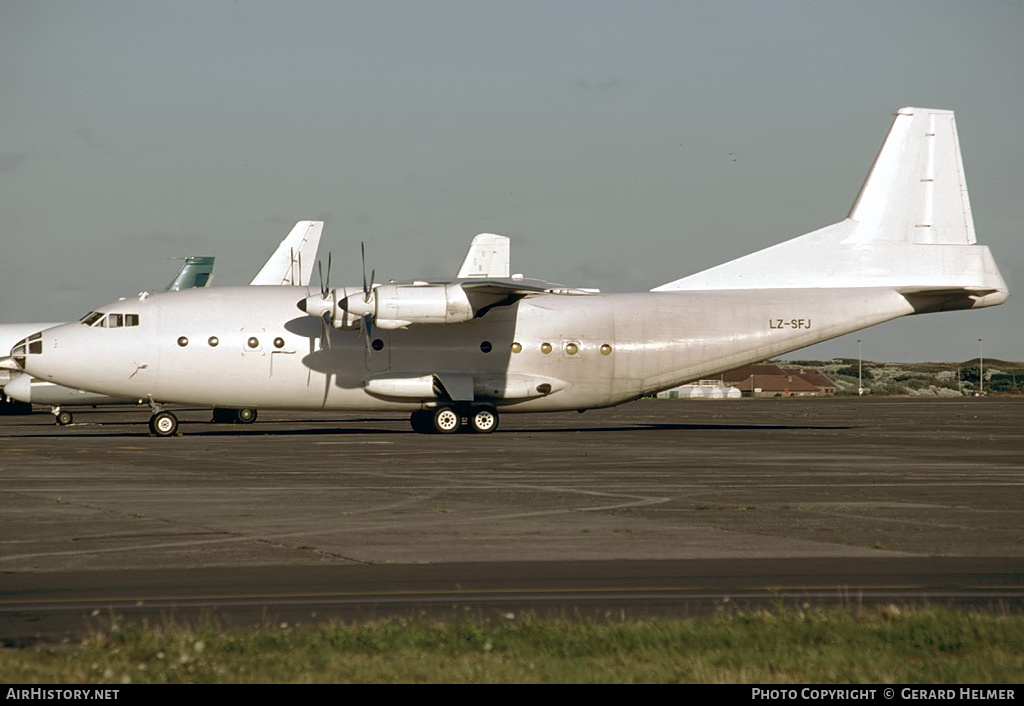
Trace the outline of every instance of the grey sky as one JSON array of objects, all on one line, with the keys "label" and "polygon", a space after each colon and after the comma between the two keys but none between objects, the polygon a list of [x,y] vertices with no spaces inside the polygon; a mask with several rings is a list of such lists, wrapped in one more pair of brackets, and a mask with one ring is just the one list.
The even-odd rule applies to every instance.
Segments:
[{"label": "grey sky", "polygon": [[[0,322],[76,319],[94,306],[167,283],[176,269],[173,256],[216,255],[216,284],[247,283],[297,219],[325,219],[321,253],[333,252],[332,285],[360,282],[359,241],[379,280],[453,275],[473,235],[486,231],[512,236],[513,270],[535,277],[608,291],[641,291],[844,218],[898,108],[912,105],[956,110],[978,237],[991,247],[1013,294],[1023,284],[1021,138],[1024,5],[1018,2],[659,2],[440,0],[240,2],[3,0],[0,5]],[[903,319],[800,352],[790,357],[856,356],[859,337],[866,358],[878,360],[961,360],[976,356],[983,337],[986,356],[1024,361],[1020,293],[997,309]]]}]

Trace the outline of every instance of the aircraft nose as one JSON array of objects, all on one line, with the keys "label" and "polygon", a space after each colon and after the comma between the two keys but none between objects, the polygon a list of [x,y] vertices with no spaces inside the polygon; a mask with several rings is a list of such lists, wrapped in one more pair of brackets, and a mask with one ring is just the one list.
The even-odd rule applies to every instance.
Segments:
[{"label": "aircraft nose", "polygon": [[29,355],[40,355],[43,351],[42,332],[38,332],[16,343],[10,351],[10,355],[13,360],[22,370],[26,370],[26,362]]},{"label": "aircraft nose", "polygon": [[4,393],[9,397],[18,401],[26,403],[31,403],[31,376],[26,374],[21,374],[12,379],[4,388]]}]

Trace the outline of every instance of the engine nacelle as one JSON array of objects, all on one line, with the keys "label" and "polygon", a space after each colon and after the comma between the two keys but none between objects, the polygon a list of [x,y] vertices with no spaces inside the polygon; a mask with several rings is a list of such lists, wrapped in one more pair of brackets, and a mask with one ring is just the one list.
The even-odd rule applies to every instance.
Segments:
[{"label": "engine nacelle", "polygon": [[333,328],[351,330],[357,329],[360,325],[362,317],[344,310],[338,303],[350,296],[363,298],[362,288],[354,287],[340,287],[327,292],[326,295],[317,294],[300,301],[298,305],[299,309],[313,316],[322,317],[329,314]]},{"label": "engine nacelle", "polygon": [[349,294],[344,300],[339,300],[339,308],[357,317],[372,315],[374,325],[383,328],[398,328],[412,324],[446,324],[470,321],[476,317],[476,312],[462,287],[457,284],[402,284],[390,283],[377,286],[372,291],[368,302],[362,292]]}]

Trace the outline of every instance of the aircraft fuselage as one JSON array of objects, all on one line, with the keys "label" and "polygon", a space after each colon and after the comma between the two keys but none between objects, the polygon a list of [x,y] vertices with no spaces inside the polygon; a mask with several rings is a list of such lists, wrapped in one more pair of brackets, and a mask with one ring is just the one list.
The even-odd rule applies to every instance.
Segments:
[{"label": "aircraft fuselage", "polygon": [[[30,357],[34,376],[122,397],[188,404],[287,409],[415,410],[443,399],[485,402],[508,411],[558,411],[614,405],[723,370],[777,355],[914,311],[906,299],[892,289],[807,290],[659,292],[631,294],[539,295],[493,310],[470,322],[440,325],[414,325],[399,329],[337,330],[298,310],[296,303],[314,292],[307,287],[233,287],[154,294],[140,299],[125,299],[96,311],[138,314],[138,325],[109,328],[72,323],[44,332],[42,354]],[[86,375],[80,361],[90,359]]]}]

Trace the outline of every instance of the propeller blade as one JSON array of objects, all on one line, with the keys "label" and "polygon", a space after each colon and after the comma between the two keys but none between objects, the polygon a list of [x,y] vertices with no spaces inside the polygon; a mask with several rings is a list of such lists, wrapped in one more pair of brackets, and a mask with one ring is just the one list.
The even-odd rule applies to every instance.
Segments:
[{"label": "propeller blade", "polygon": [[332,346],[331,341],[330,331],[332,327],[329,313],[325,312],[321,318],[321,350],[325,349],[330,351]]},{"label": "propeller blade", "polygon": [[368,289],[365,271],[365,242],[361,241],[361,248],[362,270],[362,284],[365,301],[368,301],[369,293],[369,289]]}]

